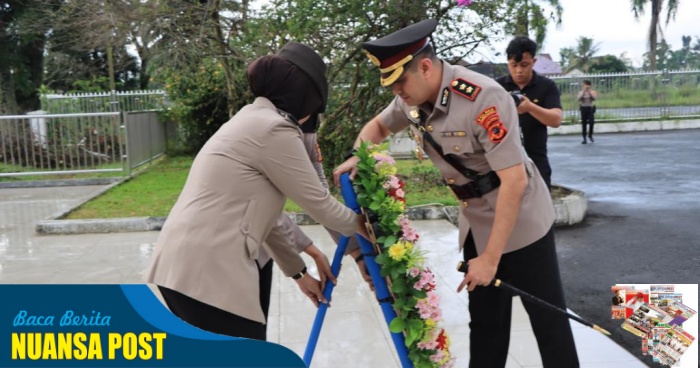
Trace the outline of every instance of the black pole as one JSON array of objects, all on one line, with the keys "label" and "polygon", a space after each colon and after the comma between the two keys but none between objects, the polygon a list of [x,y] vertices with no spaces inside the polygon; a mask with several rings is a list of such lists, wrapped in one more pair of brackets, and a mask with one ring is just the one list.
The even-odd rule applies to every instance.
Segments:
[{"label": "black pole", "polygon": [[[584,320],[579,317],[569,313],[565,310],[513,286],[496,278],[490,284],[490,285],[508,290],[512,293],[530,301],[536,304],[564,315],[580,323],[606,335],[612,335],[608,331],[597,325]],[[460,261],[457,268],[458,272],[468,273],[468,263]]]}]

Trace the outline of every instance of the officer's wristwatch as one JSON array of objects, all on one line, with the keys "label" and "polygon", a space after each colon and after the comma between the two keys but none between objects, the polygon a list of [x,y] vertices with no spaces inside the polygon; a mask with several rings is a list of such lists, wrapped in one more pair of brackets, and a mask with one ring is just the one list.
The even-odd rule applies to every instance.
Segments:
[{"label": "officer's wristwatch", "polygon": [[292,276],[292,279],[297,280],[302,278],[307,272],[307,267],[305,266],[299,273]]}]

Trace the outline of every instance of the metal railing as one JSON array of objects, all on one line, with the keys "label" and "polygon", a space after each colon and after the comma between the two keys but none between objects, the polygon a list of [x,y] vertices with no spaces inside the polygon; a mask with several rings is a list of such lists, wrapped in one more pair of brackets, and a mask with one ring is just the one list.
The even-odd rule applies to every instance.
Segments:
[{"label": "metal railing", "polygon": [[59,94],[46,94],[41,96],[41,107],[43,111],[54,114],[97,112],[138,111],[145,111],[162,110],[167,104],[167,100],[165,92],[161,90],[144,90],[142,91],[133,91],[93,93]]},{"label": "metal railing", "polygon": [[158,121],[157,112],[150,112],[124,113],[124,124],[122,124],[122,114],[118,112],[69,114],[38,114],[11,116],[0,116],[0,177],[13,177],[35,175],[80,174],[91,173],[115,173],[119,175],[130,175],[132,170],[165,154],[166,144],[165,124]]},{"label": "metal railing", "polygon": [[596,121],[615,120],[637,120],[660,119],[687,117],[700,117],[700,70],[666,70],[654,72],[596,74],[569,76],[549,76],[556,83],[561,93],[561,100],[564,111],[564,123],[571,123],[578,122],[580,118],[577,96],[582,87],[582,81],[587,80],[592,81],[592,88],[598,92]]},{"label": "metal railing", "polygon": [[124,115],[126,139],[126,163],[127,175],[131,175],[131,170],[135,168],[151,161],[159,157],[165,153],[167,136],[164,123],[159,123],[156,112],[125,112]]},{"label": "metal railing", "polygon": [[0,116],[0,177],[30,175],[71,174],[95,172],[121,172],[125,170],[122,160],[124,151],[121,125],[120,112],[111,113],[47,114]]}]

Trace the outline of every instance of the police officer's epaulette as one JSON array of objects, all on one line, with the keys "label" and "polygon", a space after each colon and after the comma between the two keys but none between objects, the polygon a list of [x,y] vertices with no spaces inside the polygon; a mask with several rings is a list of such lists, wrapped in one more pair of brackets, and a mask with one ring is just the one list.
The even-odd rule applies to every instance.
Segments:
[{"label": "police officer's epaulette", "polygon": [[475,100],[482,89],[481,87],[475,84],[460,78],[455,78],[451,83],[451,89],[456,93],[466,98],[471,101]]}]

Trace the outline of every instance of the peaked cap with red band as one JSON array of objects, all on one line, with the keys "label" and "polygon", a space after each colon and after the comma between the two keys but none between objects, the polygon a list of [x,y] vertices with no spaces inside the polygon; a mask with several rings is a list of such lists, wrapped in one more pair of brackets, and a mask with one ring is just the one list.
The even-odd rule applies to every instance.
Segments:
[{"label": "peaked cap with red band", "polygon": [[429,36],[433,33],[437,26],[437,21],[433,19],[428,19],[404,28],[379,39],[363,43],[362,46],[365,52],[374,65],[380,68],[381,74],[380,81],[382,86],[389,86],[398,80],[405,70],[405,66],[419,53],[429,44]]}]

